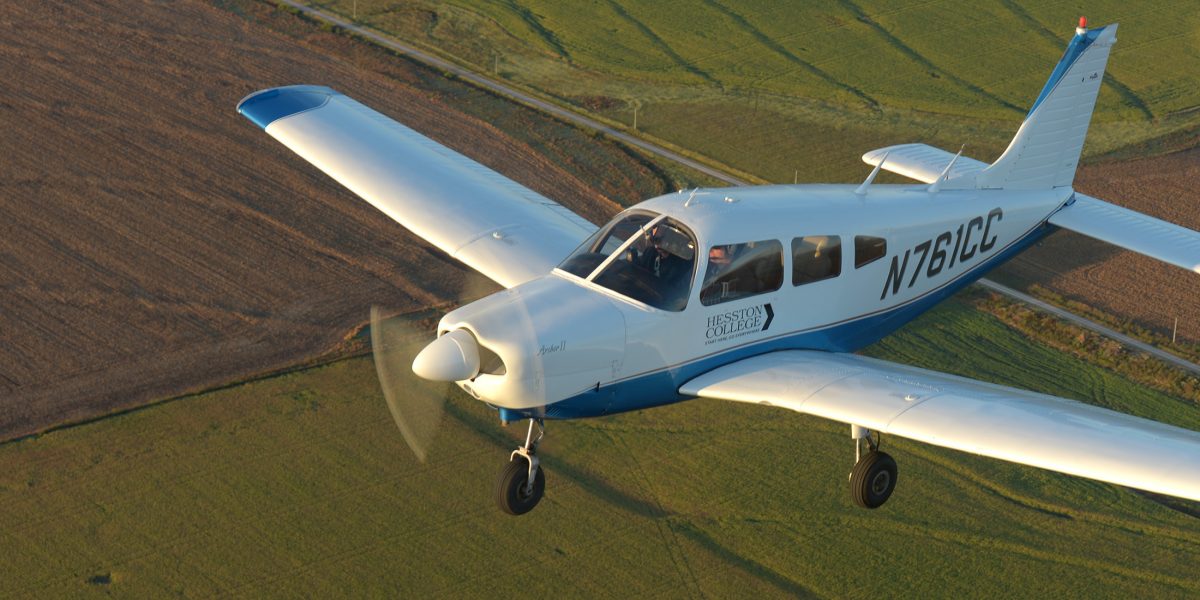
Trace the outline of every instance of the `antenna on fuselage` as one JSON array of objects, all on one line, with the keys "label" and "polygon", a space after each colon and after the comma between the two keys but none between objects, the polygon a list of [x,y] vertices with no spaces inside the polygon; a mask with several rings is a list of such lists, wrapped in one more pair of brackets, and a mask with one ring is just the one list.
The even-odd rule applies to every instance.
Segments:
[{"label": "antenna on fuselage", "polygon": [[965,144],[963,144],[958,153],[953,158],[936,180],[928,187],[928,193],[935,194],[940,191],[940,187],[943,182],[947,180],[952,168],[963,152],[965,148]]},{"label": "antenna on fuselage", "polygon": [[683,203],[684,208],[690,207],[698,194],[701,188],[697,187],[698,188],[693,189],[686,201]]},{"label": "antenna on fuselage", "polygon": [[890,152],[887,152],[876,165],[864,182],[853,192],[857,195],[862,196],[866,194],[869,187],[873,182],[883,166]]}]

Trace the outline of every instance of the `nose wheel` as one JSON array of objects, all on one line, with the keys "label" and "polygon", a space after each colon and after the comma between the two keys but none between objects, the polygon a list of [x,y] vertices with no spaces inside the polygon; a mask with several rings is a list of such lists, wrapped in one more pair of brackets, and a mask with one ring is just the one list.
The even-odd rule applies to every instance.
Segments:
[{"label": "nose wheel", "polygon": [[[850,475],[850,489],[853,500],[858,506],[869,509],[877,508],[885,503],[891,495],[897,482],[898,469],[895,460],[889,455],[879,450],[879,440],[871,437],[871,432],[858,426],[852,426],[852,434],[856,443],[856,463]],[[869,449],[865,454],[861,454],[861,441],[866,438]]]},{"label": "nose wheel", "polygon": [[525,444],[512,452],[509,461],[501,472],[496,488],[496,500],[499,507],[503,512],[514,516],[525,514],[534,508],[544,495],[545,483],[545,475],[536,454],[536,449],[544,434],[542,419],[531,419]]}]

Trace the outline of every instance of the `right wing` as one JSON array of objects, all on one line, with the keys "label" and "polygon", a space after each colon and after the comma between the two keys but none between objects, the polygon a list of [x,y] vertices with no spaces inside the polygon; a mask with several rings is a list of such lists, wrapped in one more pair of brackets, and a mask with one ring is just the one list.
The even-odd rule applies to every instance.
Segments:
[{"label": "right wing", "polygon": [[1200,273],[1200,233],[1171,223],[1076,192],[1073,200],[1049,218],[1049,223],[1195,272]]},{"label": "right wing", "polygon": [[550,272],[596,229],[594,225],[551,200],[329,88],[317,86],[289,86],[258,91],[239,102],[238,111],[297,154],[425,240],[505,287],[512,287]]},{"label": "right wing", "polygon": [[777,406],[931,444],[1178,497],[1200,500],[1200,433],[1069,400],[856,355],[792,349],[753,357],[716,369],[685,384],[679,393],[693,396]]}]

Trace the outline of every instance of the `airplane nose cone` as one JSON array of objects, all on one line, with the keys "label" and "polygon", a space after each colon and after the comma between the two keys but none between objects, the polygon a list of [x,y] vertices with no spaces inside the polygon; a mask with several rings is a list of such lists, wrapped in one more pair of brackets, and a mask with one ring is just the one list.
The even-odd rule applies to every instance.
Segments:
[{"label": "airplane nose cone", "polygon": [[478,345],[473,335],[465,329],[457,329],[443,335],[432,342],[419,353],[412,364],[412,370],[418,376],[430,381],[452,382],[470,379],[479,374],[480,362]]}]

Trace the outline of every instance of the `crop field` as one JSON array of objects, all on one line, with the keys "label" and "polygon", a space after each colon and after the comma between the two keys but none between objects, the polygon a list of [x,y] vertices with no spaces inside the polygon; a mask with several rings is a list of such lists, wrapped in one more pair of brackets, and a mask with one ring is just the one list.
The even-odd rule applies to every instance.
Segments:
[{"label": "crop field", "polygon": [[[0,446],[1,595],[70,596],[99,591],[124,596],[318,597],[380,595],[394,597],[686,596],[1093,597],[1193,597],[1199,593],[1200,505],[1179,503],[1173,508],[1128,490],[889,438],[884,444],[900,463],[900,484],[890,504],[873,512],[853,507],[845,487],[854,450],[844,426],[776,409],[703,401],[595,420],[550,423],[541,455],[548,470],[547,497],[534,513],[520,518],[501,516],[491,501],[493,479],[522,428],[501,429],[493,411],[459,393],[453,394],[429,463],[417,464],[398,434],[379,393],[369,358],[356,358],[309,370],[248,383]],[[1033,345],[990,317],[952,300],[869,353],[1009,384],[1016,383],[1199,429],[1200,407],[1155,393],[1059,353]]]},{"label": "crop field", "polygon": [[401,309],[455,302],[466,287],[464,270],[295,157],[235,112],[237,100],[258,88],[300,82],[321,82],[340,89],[590,217],[602,221],[623,205],[676,187],[675,175],[618,146],[378,50],[303,22],[261,3],[225,4],[225,11],[204,2],[138,3],[106,1],[81,3],[18,3],[0,9],[0,75],[14,84],[0,94],[7,151],[0,171],[0,440],[293,365],[335,349],[378,302]]},{"label": "crop field", "polygon": [[[639,107],[639,130],[776,182],[790,181],[799,168],[802,181],[820,177],[849,181],[861,177],[856,153],[843,157],[840,134],[808,131],[812,125],[825,126],[854,138],[881,129],[954,148],[966,142],[969,153],[990,161],[1009,139],[1062,52],[1079,16],[1075,5],[1012,1],[966,6],[954,2],[854,1],[790,4],[766,1],[673,3],[635,0],[579,4],[547,1],[501,2],[478,0],[391,2],[384,0],[334,0],[315,3],[402,38],[431,46],[461,61],[620,122],[632,124],[633,108]],[[1195,65],[1200,58],[1200,15],[1185,1],[1136,5],[1110,0],[1087,5],[1094,26],[1120,21],[1122,42],[1115,48],[1088,144],[1091,154],[1200,125],[1200,82]],[[726,136],[705,135],[713,125],[739,131],[748,125],[752,148],[728,147]]]},{"label": "crop field", "polygon": [[[947,1],[703,2],[610,1],[581,4],[535,0],[518,2],[416,0],[400,4],[383,0],[331,0],[312,2],[411,43],[422,44],[457,61],[614,122],[632,126],[635,109],[639,133],[772,182],[859,182],[868,172],[858,157],[867,150],[897,143],[924,142],[988,161],[1001,154],[1062,52],[1079,17],[1076,4],[1015,1],[969,6]],[[1195,193],[1200,160],[1194,152],[1143,158],[1191,148],[1200,143],[1200,15],[1187,0],[1136,4],[1107,0],[1086,5],[1092,26],[1120,22],[1119,41],[1112,52],[1076,185],[1078,190],[1193,228],[1200,228],[1200,196]],[[1171,267],[1065,232],[1026,254],[996,277],[1026,291],[1036,284],[1169,337],[1177,321],[1179,338],[1200,342],[1200,280]]]}]

